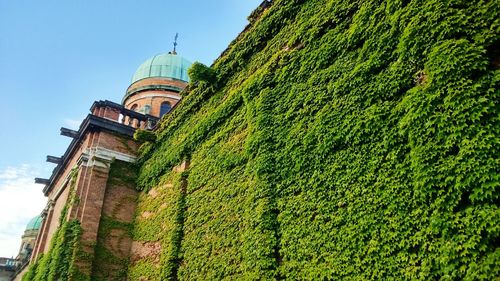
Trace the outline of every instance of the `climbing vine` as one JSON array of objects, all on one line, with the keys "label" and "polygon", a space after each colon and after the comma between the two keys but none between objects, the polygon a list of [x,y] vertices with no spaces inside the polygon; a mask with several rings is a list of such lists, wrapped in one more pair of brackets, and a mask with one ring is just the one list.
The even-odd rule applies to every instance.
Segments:
[{"label": "climbing vine", "polygon": [[[210,82],[191,83],[173,112],[162,118],[154,139],[141,145],[137,186],[141,192],[133,225],[122,224],[104,215],[101,236],[113,228],[130,231],[135,245],[126,273],[129,280],[274,280],[492,280],[500,276],[500,179],[499,30],[500,6],[494,1],[425,0],[421,1],[391,0],[348,1],[344,0],[277,0],[268,2],[250,15],[251,22],[209,69],[200,69],[209,74]],[[49,280],[71,278],[79,231],[77,221],[61,224],[49,253],[32,266],[25,280]],[[114,262],[123,270],[125,261],[116,259],[100,245],[97,249],[99,259]],[[188,170],[181,173],[177,167],[186,160],[191,161]],[[127,183],[133,177],[123,175]]]},{"label": "climbing vine", "polygon": [[[185,212],[177,275],[178,280],[216,279],[373,280],[397,279],[490,280],[500,275],[500,251],[498,247],[500,224],[499,196],[500,192],[500,142],[498,46],[500,7],[493,1],[378,1],[278,0],[261,7],[251,15],[252,22],[211,67],[217,76],[217,86],[202,83],[191,85],[174,112],[162,120],[156,141],[142,147],[138,187],[146,192],[161,184],[161,179],[186,158],[191,159],[185,199]],[[143,237],[174,244],[171,231],[164,231],[159,222],[155,224],[138,224]],[[180,197],[171,197],[172,219],[176,217],[174,210]],[[137,268],[155,268],[137,262]]]},{"label": "climbing vine", "polygon": [[129,262],[129,251],[132,234],[133,225],[130,216],[129,220],[121,215],[126,210],[133,210],[127,207],[136,205],[136,193],[135,189],[136,169],[134,164],[121,161],[115,160],[110,167],[106,188],[105,200],[104,204],[107,204],[101,215],[96,244],[94,248],[94,255],[92,273],[92,280],[126,280]]},{"label": "climbing vine", "polygon": [[148,192],[140,195],[137,210],[136,218],[132,229],[134,241],[147,249],[146,256],[142,256],[138,258],[133,257],[129,269],[129,278],[134,279],[147,278],[153,280],[175,280],[180,262],[180,245],[183,235],[183,230],[185,207],[185,180],[187,176],[185,173],[177,172],[172,171],[163,176],[159,184]]},{"label": "climbing vine", "polygon": [[80,238],[82,230],[79,221],[75,220],[67,220],[67,212],[70,207],[78,203],[78,199],[75,194],[75,187],[78,171],[74,169],[69,176],[70,180],[68,185],[69,191],[68,199],[61,213],[59,224],[58,228],[53,236],[48,252],[40,256],[29,268],[27,272],[22,279],[24,281],[37,280],[35,281],[68,280],[90,280],[90,278],[79,270],[76,264],[77,260],[85,258],[85,253],[81,250]]}]

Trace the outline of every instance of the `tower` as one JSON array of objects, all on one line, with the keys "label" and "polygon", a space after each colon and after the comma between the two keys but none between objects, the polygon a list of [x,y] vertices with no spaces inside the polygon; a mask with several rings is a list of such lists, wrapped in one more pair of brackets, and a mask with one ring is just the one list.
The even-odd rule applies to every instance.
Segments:
[{"label": "tower", "polygon": [[29,259],[33,250],[36,238],[42,223],[42,216],[37,216],[32,218],[27,225],[23,235],[21,236],[22,241],[19,253],[17,258],[16,258],[18,262],[23,263],[27,262]]},{"label": "tower", "polygon": [[139,66],[132,78],[131,84],[128,88],[122,102],[125,108],[136,111],[143,114],[148,114],[156,117],[160,117],[171,110],[177,104],[181,98],[179,93],[186,87],[189,80],[187,72],[191,62],[173,52],[166,53],[157,55],[147,60]]}]

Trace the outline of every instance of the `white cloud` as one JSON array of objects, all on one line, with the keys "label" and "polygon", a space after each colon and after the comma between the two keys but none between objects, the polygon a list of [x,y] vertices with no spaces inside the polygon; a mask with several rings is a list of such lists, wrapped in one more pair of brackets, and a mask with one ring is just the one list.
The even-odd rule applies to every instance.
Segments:
[{"label": "white cloud", "polygon": [[28,167],[27,165],[23,165],[18,168],[8,167],[5,170],[1,171],[0,172],[0,180],[12,180],[18,178]]},{"label": "white cloud", "polygon": [[80,125],[81,124],[83,119],[76,119],[66,118],[65,120],[64,118],[64,123],[69,129],[78,130]]},{"label": "white cloud", "polygon": [[46,204],[47,199],[43,195],[42,190],[42,186],[34,183],[34,178],[35,174],[32,168],[27,165],[22,165],[18,167],[9,167],[0,171],[0,206],[2,213],[0,216],[0,257],[9,257],[17,255],[21,242],[21,237],[28,222],[32,218],[40,214]]}]

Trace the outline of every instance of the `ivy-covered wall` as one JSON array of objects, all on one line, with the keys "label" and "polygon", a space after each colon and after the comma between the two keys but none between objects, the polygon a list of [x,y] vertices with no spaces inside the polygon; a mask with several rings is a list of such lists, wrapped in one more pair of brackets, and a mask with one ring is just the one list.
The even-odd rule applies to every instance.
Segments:
[{"label": "ivy-covered wall", "polygon": [[[268,8],[252,13],[250,25],[213,65],[218,80],[192,83],[183,100],[172,113],[163,118],[156,142],[143,145],[138,185],[142,191],[133,237],[155,251],[155,256],[139,258],[129,268],[129,279],[172,280],[260,279],[321,280],[343,279],[372,280],[396,279],[491,280],[500,275],[500,182],[499,53],[500,5],[495,1],[424,0],[418,1],[277,0]],[[187,172],[177,175],[171,169],[188,158],[192,166]]]},{"label": "ivy-covered wall", "polygon": [[160,183],[148,191],[140,194],[136,211],[136,217],[133,227],[133,238],[134,240],[131,251],[131,257],[128,276],[130,280],[162,280],[175,279],[179,263],[180,253],[180,244],[182,237],[185,190],[185,175],[181,172],[171,171],[162,177]]},{"label": "ivy-covered wall", "polygon": [[76,207],[83,204],[75,192],[80,168],[72,169],[68,185],[69,195],[60,216],[59,226],[54,236],[51,240],[49,250],[30,265],[29,269],[22,278],[23,281],[80,280],[126,280],[129,262],[129,256],[132,243],[132,229],[138,194],[135,183],[137,177],[135,164],[115,160],[110,167],[105,190],[97,237],[97,241],[90,241],[83,239],[85,230],[79,218],[74,218],[69,214],[72,207]]},{"label": "ivy-covered wall", "polygon": [[41,281],[64,280],[70,280],[81,281],[90,280],[90,278],[79,270],[78,262],[89,257],[82,250],[80,238],[82,230],[79,220],[67,220],[67,213],[69,208],[74,204],[78,204],[79,200],[75,194],[75,186],[78,170],[74,169],[70,175],[70,180],[68,185],[69,191],[68,200],[63,209],[60,217],[59,226],[50,243],[50,247],[47,253],[41,255],[34,263],[30,264],[28,270],[22,277],[22,281]]},{"label": "ivy-covered wall", "polygon": [[134,164],[116,160],[111,165],[105,192],[102,212],[99,224],[99,228],[97,236],[97,241],[94,247],[94,256],[92,264],[92,280],[125,280],[127,275],[130,249],[132,244],[132,231],[134,216],[134,212],[136,207],[138,194],[135,188],[136,170]]}]

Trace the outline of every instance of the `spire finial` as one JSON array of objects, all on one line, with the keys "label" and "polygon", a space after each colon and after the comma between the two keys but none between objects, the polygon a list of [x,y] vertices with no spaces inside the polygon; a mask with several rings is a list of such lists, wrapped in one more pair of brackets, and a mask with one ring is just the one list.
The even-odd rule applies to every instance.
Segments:
[{"label": "spire finial", "polygon": [[174,40],[174,44],[173,42],[174,48],[172,53],[175,54],[173,55],[177,54],[176,52],[176,48],[178,44],[177,45],[178,33],[176,33]]}]

